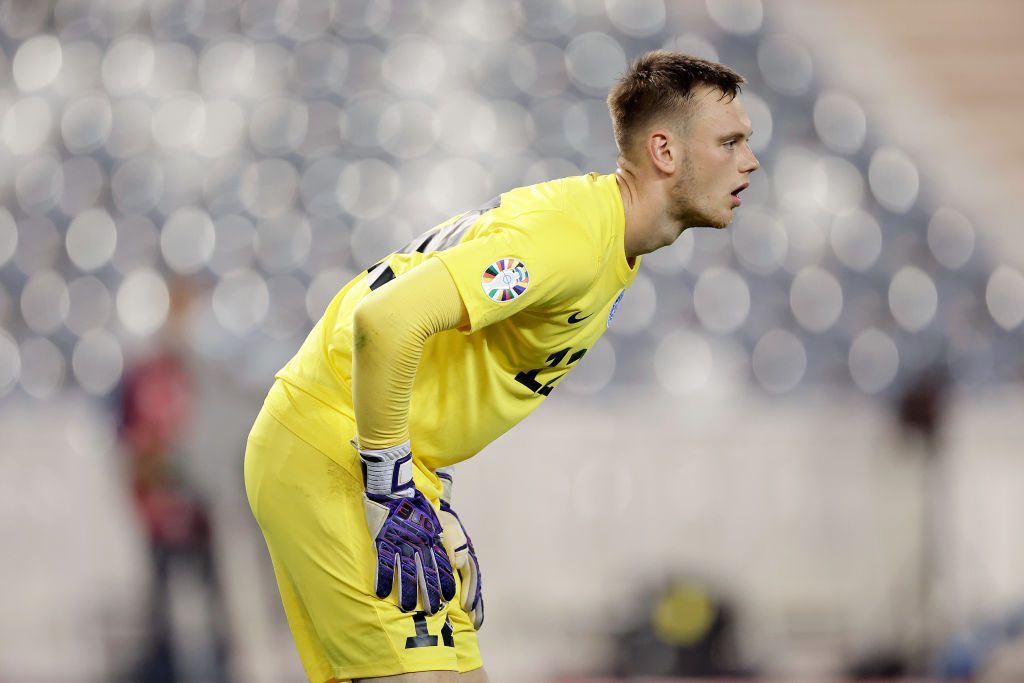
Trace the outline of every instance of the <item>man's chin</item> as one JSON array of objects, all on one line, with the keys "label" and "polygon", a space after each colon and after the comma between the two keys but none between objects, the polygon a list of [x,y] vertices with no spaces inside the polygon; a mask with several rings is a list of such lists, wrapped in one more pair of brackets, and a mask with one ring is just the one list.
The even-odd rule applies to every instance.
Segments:
[{"label": "man's chin", "polygon": [[727,228],[733,222],[733,215],[731,211],[724,216],[712,218],[709,216],[707,226],[719,230]]}]

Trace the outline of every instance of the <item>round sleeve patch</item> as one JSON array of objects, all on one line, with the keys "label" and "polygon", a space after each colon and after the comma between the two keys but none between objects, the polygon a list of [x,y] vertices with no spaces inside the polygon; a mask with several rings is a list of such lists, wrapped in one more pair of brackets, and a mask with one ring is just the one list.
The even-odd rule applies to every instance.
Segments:
[{"label": "round sleeve patch", "polygon": [[482,286],[487,296],[494,301],[501,303],[512,301],[526,292],[530,281],[528,269],[524,263],[514,258],[508,257],[496,261],[488,266],[482,274]]}]

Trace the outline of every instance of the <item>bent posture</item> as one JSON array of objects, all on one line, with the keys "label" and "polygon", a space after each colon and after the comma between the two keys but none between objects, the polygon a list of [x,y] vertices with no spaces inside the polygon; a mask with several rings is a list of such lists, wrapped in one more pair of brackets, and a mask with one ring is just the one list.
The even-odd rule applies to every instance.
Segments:
[{"label": "bent posture", "polygon": [[298,352],[279,373],[250,434],[244,465],[249,502],[266,538],[289,624],[310,681],[386,679],[391,682],[486,681],[476,635],[484,620],[480,565],[462,522],[452,509],[452,465],[471,457],[534,410],[605,332],[645,253],[670,245],[687,227],[726,227],[758,162],[748,144],[752,128],[738,96],[742,77],[722,65],[660,50],[640,57],[626,72],[607,98],[620,154],[616,173],[566,178],[506,192],[486,204],[439,225],[361,273],[337,294]]}]

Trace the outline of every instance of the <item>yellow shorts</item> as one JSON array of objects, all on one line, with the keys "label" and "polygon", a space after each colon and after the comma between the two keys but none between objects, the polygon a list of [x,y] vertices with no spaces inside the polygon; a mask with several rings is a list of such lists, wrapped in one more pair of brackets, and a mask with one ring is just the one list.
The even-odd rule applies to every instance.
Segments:
[{"label": "yellow shorts", "polygon": [[[364,518],[361,479],[285,427],[264,406],[251,431],[246,448],[244,472],[248,501],[265,537],[275,571],[285,611],[305,671],[313,683],[438,670],[469,671],[482,666],[475,629],[456,599],[435,615],[401,612],[394,595],[383,601],[374,594],[376,555]],[[347,444],[352,434],[337,434],[340,444]]]}]

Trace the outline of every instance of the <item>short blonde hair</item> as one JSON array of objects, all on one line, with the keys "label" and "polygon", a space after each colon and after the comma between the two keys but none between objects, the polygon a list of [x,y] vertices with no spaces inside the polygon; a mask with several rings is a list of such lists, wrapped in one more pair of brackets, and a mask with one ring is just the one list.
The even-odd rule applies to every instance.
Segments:
[{"label": "short blonde hair", "polygon": [[620,156],[629,158],[635,144],[636,134],[653,120],[662,116],[687,111],[687,105],[697,87],[707,86],[720,90],[723,98],[734,98],[740,91],[744,78],[725,65],[676,52],[658,50],[643,54],[629,67],[609,93],[607,101]]}]

